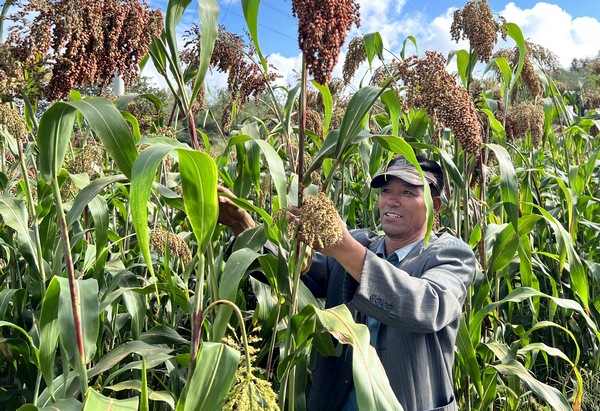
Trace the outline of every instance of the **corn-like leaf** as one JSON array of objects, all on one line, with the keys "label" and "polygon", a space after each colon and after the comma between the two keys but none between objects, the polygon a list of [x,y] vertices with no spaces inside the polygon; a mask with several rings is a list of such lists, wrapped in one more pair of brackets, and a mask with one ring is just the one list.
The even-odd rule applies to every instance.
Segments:
[{"label": "corn-like leaf", "polygon": [[572,408],[563,394],[555,388],[543,383],[539,381],[520,363],[509,355],[505,353],[510,350],[507,346],[501,347],[504,344],[494,343],[488,343],[487,345],[503,363],[491,366],[503,374],[508,375],[516,376],[531,389],[536,396],[545,401],[555,410],[560,411],[572,411]]},{"label": "corn-like leaf", "polygon": [[341,344],[351,344],[353,348],[353,374],[359,408],[366,410],[403,410],[390,385],[384,369],[374,348],[370,344],[370,338],[368,329],[365,325],[355,323],[349,310],[344,304],[326,310],[314,309],[320,325],[332,334]]},{"label": "corn-like leaf", "polygon": [[93,389],[89,388],[85,395],[86,399],[83,406],[83,411],[111,410],[112,411],[138,411],[139,402],[139,398],[137,397],[120,400],[113,398],[106,397]]},{"label": "corn-like leaf", "polygon": [[[223,300],[235,301],[241,280],[247,272],[247,270],[254,261],[262,255],[247,248],[240,250],[233,252],[228,259],[219,284],[219,294],[218,299]],[[219,341],[223,338],[233,310],[229,305],[224,304],[219,307],[217,315],[213,324],[212,341]]]},{"label": "corn-like leaf", "polygon": [[73,129],[73,125],[78,111],[84,116],[103,143],[106,149],[119,168],[126,176],[130,176],[133,163],[137,155],[137,151],[132,133],[123,117],[113,104],[109,100],[102,98],[90,98],[83,100],[64,102],[58,102],[53,105],[45,112],[40,121],[40,128],[38,134],[38,143],[40,154],[40,171],[43,178],[48,181],[57,178],[62,166],[67,148]]},{"label": "corn-like leaf", "polygon": [[140,250],[145,259],[148,268],[152,276],[154,276],[154,271],[150,254],[149,243],[148,214],[148,210],[147,203],[150,197],[150,191],[159,165],[167,153],[171,151],[173,147],[166,145],[157,145],[148,147],[140,153],[133,166],[131,177],[130,202],[130,208],[133,224],[136,234]]},{"label": "corn-like leaf", "polygon": [[239,352],[228,346],[220,343],[211,343],[205,342],[201,346],[197,361],[201,366],[196,367],[192,376],[187,385],[188,389],[187,395],[185,401],[184,411],[210,411],[222,408],[225,398],[231,387],[233,382],[235,373],[237,369],[240,355]]},{"label": "corn-like leaf", "polygon": [[[78,294],[81,324],[83,336],[84,353],[81,353],[86,364],[92,360],[96,350],[96,341],[99,330],[99,319],[98,282],[94,279],[87,279],[85,280],[76,280],[77,294]],[[64,349],[70,363],[73,368],[77,367],[78,357],[79,352],[75,337],[75,329],[68,278],[56,277],[60,285],[60,297],[58,307],[58,319],[60,330],[60,342]]]},{"label": "corn-like leaf", "polygon": [[194,83],[194,88],[189,101],[194,101],[204,83],[205,76],[211,61],[211,57],[217,35],[218,29],[219,6],[216,0],[198,0],[199,5],[201,36],[201,43],[199,65]]},{"label": "corn-like leaf", "polygon": [[372,68],[372,64],[375,54],[382,61],[384,60],[383,51],[383,42],[381,34],[378,32],[374,32],[372,33],[368,33],[363,36],[363,40],[368,62],[370,68]]},{"label": "corn-like leaf", "polygon": [[55,402],[48,406],[38,407],[32,404],[28,404],[21,407],[16,410],[18,411],[58,411],[56,410],[65,411],[82,411],[82,403],[74,398],[68,398],[66,399],[61,399]]},{"label": "corn-like leaf", "polygon": [[336,145],[335,157],[340,160],[350,147],[354,139],[362,128],[365,117],[373,105],[379,98],[386,88],[386,87],[367,86],[360,89],[352,96],[343,117],[339,133],[339,138]]},{"label": "corn-like leaf", "polygon": [[60,328],[58,318],[58,311],[60,292],[60,284],[56,276],[51,281],[47,289],[42,302],[42,306],[39,323],[40,331],[40,340],[39,344],[40,364],[42,375],[52,398],[54,398],[53,381],[55,376],[54,373],[56,350],[60,332]]},{"label": "corn-like leaf", "polygon": [[0,193],[0,219],[9,227],[16,231],[17,237],[23,256],[32,267],[39,277],[39,262],[36,255],[34,241],[28,227],[28,218],[24,203],[14,197]]},{"label": "corn-like leaf", "polygon": [[518,197],[519,189],[517,181],[515,168],[508,152],[504,147],[496,144],[487,144],[487,147],[494,151],[496,155],[500,169],[500,178],[501,196],[509,221],[517,232],[518,230],[518,221],[519,211],[518,207],[519,201]]},{"label": "corn-like leaf", "polygon": [[218,174],[215,162],[210,156],[202,152],[186,149],[177,149],[179,157],[181,180],[184,203],[185,209],[198,243],[198,253],[203,254],[209,243],[217,222],[218,216],[217,179]]},{"label": "corn-like leaf", "polygon": [[321,94],[323,102],[324,112],[324,116],[322,129],[323,135],[319,136],[321,138],[327,134],[332,117],[333,111],[333,101],[331,93],[328,85],[322,85],[317,82],[313,80],[312,83],[317,89]]},{"label": "corn-like leaf", "polygon": [[399,120],[402,110],[401,104],[394,90],[386,90],[381,96],[381,100],[383,104],[387,107],[389,113],[391,126],[392,126],[392,135],[398,137],[399,135]]},{"label": "corn-like leaf", "polygon": [[242,0],[242,6],[245,18],[249,33],[252,39],[253,43],[258,55],[261,62],[262,67],[265,73],[268,73],[268,65],[261,50],[260,44],[258,38],[258,15],[260,3],[260,0]]},{"label": "corn-like leaf", "polygon": [[[118,392],[132,390],[140,392],[142,396],[143,386],[143,382],[139,380],[132,379],[123,381],[113,385],[107,386],[106,389]],[[155,401],[160,401],[164,402],[170,406],[170,409],[175,409],[175,401],[172,395],[167,391],[155,391],[148,388],[148,399]],[[142,411],[142,406],[140,403],[140,411]]]}]

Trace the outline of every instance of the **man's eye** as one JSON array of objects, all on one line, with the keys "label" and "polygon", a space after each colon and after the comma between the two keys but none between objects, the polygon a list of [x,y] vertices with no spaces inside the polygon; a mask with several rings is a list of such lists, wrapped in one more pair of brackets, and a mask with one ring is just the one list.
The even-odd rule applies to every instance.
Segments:
[{"label": "man's eye", "polygon": [[406,190],[402,193],[405,195],[410,196],[408,195],[413,195],[413,193],[411,191],[407,190]]}]

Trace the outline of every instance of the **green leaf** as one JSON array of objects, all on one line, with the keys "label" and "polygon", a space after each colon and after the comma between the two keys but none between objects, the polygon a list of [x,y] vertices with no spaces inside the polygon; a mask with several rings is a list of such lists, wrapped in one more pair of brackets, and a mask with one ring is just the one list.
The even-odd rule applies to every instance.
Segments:
[{"label": "green leaf", "polygon": [[381,34],[378,32],[374,32],[372,33],[368,33],[363,36],[363,40],[368,62],[369,62],[369,67],[372,68],[372,62],[375,55],[382,61],[384,60],[383,53],[383,42]]},{"label": "green leaf", "polygon": [[555,388],[543,383],[538,380],[520,363],[515,359],[502,355],[502,350],[496,350],[495,347],[499,343],[488,343],[487,345],[495,352],[497,356],[503,363],[492,366],[502,374],[516,376],[532,390],[535,395],[548,403],[554,410],[561,411],[572,411],[572,408],[563,394]]},{"label": "green leaf", "polygon": [[92,359],[96,350],[96,341],[99,330],[99,315],[98,284],[96,279],[76,280],[76,291],[79,303],[80,317],[83,334],[83,340],[84,352],[80,354],[76,341],[76,337],[69,282],[67,278],[55,277],[60,285],[60,297],[58,307],[58,318],[60,330],[60,341],[68,357],[68,359],[73,368],[77,367],[78,355],[82,356],[86,364]]},{"label": "green leaf", "polygon": [[96,411],[100,410],[123,411],[137,411],[139,404],[139,398],[132,398],[121,400],[106,397],[91,388],[89,388],[85,396],[86,397],[82,411]]},{"label": "green leaf", "polygon": [[518,80],[520,76],[523,67],[526,54],[526,45],[524,37],[520,28],[517,24],[513,23],[506,23],[505,27],[507,35],[511,37],[515,42],[519,50],[519,61],[513,78],[511,84],[510,82],[509,88],[512,89]]},{"label": "green leaf", "polygon": [[196,367],[192,376],[187,386],[189,390],[185,399],[184,411],[210,411],[222,408],[226,395],[227,395],[234,380],[235,373],[237,369],[240,355],[236,350],[224,344],[205,342],[201,346],[197,361],[200,366]]},{"label": "green leaf", "polygon": [[[134,390],[142,393],[142,382],[139,380],[126,380],[110,386],[104,388],[117,392],[122,391]],[[155,401],[161,401],[167,403],[170,407],[170,409],[175,409],[175,401],[171,393],[167,391],[155,391],[148,388],[148,399]]]},{"label": "green leaf", "polygon": [[402,409],[389,383],[387,376],[374,347],[370,345],[370,337],[368,329],[365,325],[355,323],[351,313],[345,304],[325,310],[314,308],[320,327],[325,329],[337,339],[341,344],[352,344],[354,385],[356,389],[359,409],[372,410],[383,410]]},{"label": "green leaf", "polygon": [[322,97],[324,109],[324,117],[322,129],[323,135],[319,136],[321,138],[327,134],[332,117],[333,111],[333,101],[331,93],[328,85],[322,85],[317,82],[313,80],[312,83],[319,91]]},{"label": "green leaf", "polygon": [[425,134],[430,123],[429,117],[423,109],[419,109],[410,120],[409,126],[406,132],[407,135],[416,139],[420,141]]},{"label": "green leaf", "polygon": [[494,151],[496,155],[500,169],[500,177],[501,197],[509,220],[512,224],[515,231],[518,231],[518,221],[519,211],[518,207],[519,201],[518,197],[519,193],[519,189],[516,176],[516,172],[508,151],[502,146],[495,144],[487,144],[487,147]]},{"label": "green leaf", "polygon": [[395,91],[393,90],[386,90],[381,96],[381,101],[386,107],[389,113],[390,117],[390,122],[392,126],[392,136],[399,136],[399,120],[401,113],[402,109],[401,104]]},{"label": "green leaf", "polygon": [[79,192],[75,198],[71,207],[66,216],[68,226],[71,226],[79,217],[87,205],[103,190],[109,185],[117,182],[121,182],[126,180],[125,176],[121,174],[99,178],[93,181]]},{"label": "green leaf", "polygon": [[372,106],[379,98],[386,88],[386,87],[367,86],[360,89],[352,96],[344,114],[340,128],[339,134],[339,138],[336,145],[335,156],[339,161],[349,148],[362,127],[363,121]]},{"label": "green leaf", "polygon": [[[219,292],[218,299],[235,302],[240,282],[250,266],[261,254],[253,251],[247,248],[233,252],[227,260],[219,285]],[[212,341],[221,341],[226,331],[233,310],[228,304],[222,304],[219,309],[213,325]]]},{"label": "green leaf", "polygon": [[186,149],[177,149],[179,157],[181,181],[185,209],[198,243],[198,253],[203,254],[210,241],[217,222],[218,216],[217,179],[218,174],[215,162],[210,156],[202,152]]},{"label": "green leaf", "polygon": [[61,399],[48,405],[43,407],[37,407],[32,404],[28,404],[21,407],[16,410],[19,411],[81,411],[83,406],[81,402],[74,398],[69,398],[65,399]]},{"label": "green leaf", "polygon": [[125,358],[133,354],[138,354],[148,358],[162,354],[168,353],[172,351],[172,349],[151,345],[142,341],[130,341],[118,346],[102,356],[95,366],[88,371],[88,377],[91,378],[104,372],[116,366]]},{"label": "green leaf", "polygon": [[268,65],[265,59],[261,50],[258,38],[258,15],[260,3],[260,0],[242,0],[242,6],[245,18],[249,33],[253,41],[254,46],[261,62],[262,67],[265,73],[268,73]]},{"label": "green leaf", "polygon": [[476,352],[469,335],[469,331],[465,323],[465,319],[464,316],[461,320],[457,334],[456,344],[458,352],[458,355],[462,357],[467,373],[471,379],[471,381],[481,398],[483,395],[483,385],[481,379],[481,373]]},{"label": "green leaf", "polygon": [[0,217],[5,224],[16,231],[19,245],[27,261],[32,264],[37,274],[39,272],[39,262],[37,257],[35,244],[28,227],[28,218],[24,203],[14,197],[0,193]]},{"label": "green leaf", "polygon": [[56,178],[61,170],[67,148],[72,132],[77,109],[83,115],[101,140],[107,151],[117,164],[118,168],[127,176],[131,177],[131,169],[134,161],[137,156],[137,152],[133,135],[127,123],[121,114],[109,100],[102,98],[90,98],[83,100],[55,103],[45,112],[40,121],[40,126],[38,134],[38,143],[40,154],[40,170],[42,177],[48,181]]},{"label": "green leaf", "polygon": [[60,292],[60,284],[56,276],[50,282],[43,299],[39,322],[40,332],[39,352],[40,360],[40,366],[45,383],[46,382],[50,395],[54,399],[53,381],[55,376],[54,373],[56,350],[60,332],[60,327],[58,319],[58,312]]},{"label": "green leaf", "polygon": [[201,44],[200,53],[199,65],[194,83],[194,88],[189,101],[194,101],[200,90],[203,85],[210,62],[214,46],[218,31],[219,6],[216,0],[198,0],[199,7],[201,35],[200,40]]},{"label": "green leaf", "polygon": [[156,145],[148,147],[142,151],[134,163],[131,175],[130,200],[130,209],[134,228],[137,236],[138,244],[143,255],[150,273],[154,277],[154,271],[151,258],[149,246],[148,211],[148,203],[150,196],[150,191],[159,165],[167,153],[173,149],[168,145]]}]

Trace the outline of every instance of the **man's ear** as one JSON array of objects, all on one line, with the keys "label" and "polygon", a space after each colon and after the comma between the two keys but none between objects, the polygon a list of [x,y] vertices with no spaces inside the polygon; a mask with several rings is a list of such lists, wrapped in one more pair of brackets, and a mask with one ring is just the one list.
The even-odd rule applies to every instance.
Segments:
[{"label": "man's ear", "polygon": [[440,196],[437,196],[432,198],[434,211],[436,212],[436,213],[440,211],[442,206],[442,200]]}]

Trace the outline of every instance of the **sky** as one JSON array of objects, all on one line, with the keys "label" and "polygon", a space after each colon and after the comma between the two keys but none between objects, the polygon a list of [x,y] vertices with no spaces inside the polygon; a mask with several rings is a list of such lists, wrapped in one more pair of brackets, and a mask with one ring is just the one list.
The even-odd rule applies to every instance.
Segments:
[{"label": "sky", "polygon": [[[596,57],[600,49],[600,0],[551,0],[547,2],[528,0],[487,0],[494,13],[501,15],[509,22],[518,24],[527,40],[548,48],[558,56],[562,67],[568,67],[574,58]],[[468,49],[468,43],[464,41],[457,43],[450,39],[450,27],[455,9],[464,7],[467,1],[455,0],[360,0],[361,24],[359,28],[353,27],[349,33],[333,74],[340,78],[347,42],[356,36],[377,31],[381,34],[386,48],[398,55],[407,36],[413,36],[417,42],[419,55],[424,55],[425,50],[434,50],[446,55],[453,50]],[[258,35],[262,51],[281,76],[278,82],[284,85],[296,84],[300,65],[300,53],[297,40],[297,19],[292,16],[290,0],[262,0],[260,4]],[[240,0],[217,0],[220,7],[219,23],[232,32],[244,36],[245,21]],[[199,22],[197,2],[191,2],[177,30],[182,33],[193,22]],[[207,81],[208,87],[225,87],[226,75],[214,74]],[[166,0],[150,0],[151,7],[165,9]],[[142,74],[155,77],[154,67],[147,67]],[[499,42],[497,48],[515,46],[509,39],[509,43]],[[407,49],[407,56],[418,51]],[[367,71],[368,67],[363,66],[363,71]],[[158,85],[163,86],[159,79]]]}]

